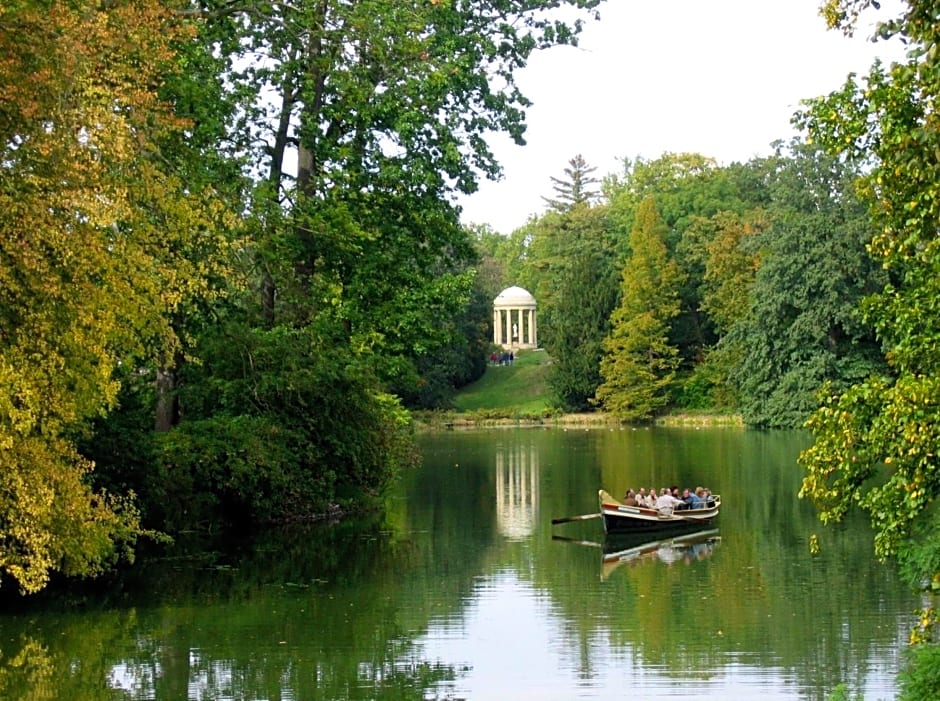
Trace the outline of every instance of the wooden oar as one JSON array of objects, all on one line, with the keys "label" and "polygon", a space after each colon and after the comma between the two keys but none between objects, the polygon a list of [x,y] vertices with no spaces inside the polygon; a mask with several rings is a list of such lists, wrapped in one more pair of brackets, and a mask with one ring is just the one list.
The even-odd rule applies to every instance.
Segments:
[{"label": "wooden oar", "polygon": [[552,525],[563,523],[578,521],[588,520],[601,517],[601,513],[599,511],[598,513],[594,513],[572,516],[552,519]]}]

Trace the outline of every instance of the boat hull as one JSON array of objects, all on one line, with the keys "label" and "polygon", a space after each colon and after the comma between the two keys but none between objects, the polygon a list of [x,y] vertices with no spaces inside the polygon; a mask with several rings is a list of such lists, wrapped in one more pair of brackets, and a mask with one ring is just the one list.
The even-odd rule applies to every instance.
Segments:
[{"label": "boat hull", "polygon": [[603,490],[599,490],[599,499],[602,518],[606,533],[657,532],[674,532],[694,530],[709,526],[719,514],[721,502],[720,496],[715,495],[712,507],[673,511],[663,514],[655,509],[624,505]]}]

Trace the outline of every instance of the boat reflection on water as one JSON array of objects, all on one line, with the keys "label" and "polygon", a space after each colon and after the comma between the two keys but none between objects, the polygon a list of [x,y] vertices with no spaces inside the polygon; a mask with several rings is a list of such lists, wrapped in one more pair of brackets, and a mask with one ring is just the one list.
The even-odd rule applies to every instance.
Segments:
[{"label": "boat reflection on water", "polygon": [[636,563],[646,560],[658,561],[668,565],[681,561],[689,563],[709,557],[721,541],[718,528],[695,531],[678,535],[661,534],[658,538],[652,533],[638,534],[608,535],[603,543],[565,538],[560,536],[553,536],[553,540],[561,540],[601,549],[603,553],[601,579],[605,580],[619,567],[628,563]]},{"label": "boat reflection on water", "polygon": [[680,561],[689,562],[706,558],[710,556],[721,540],[718,529],[708,529],[671,537],[638,543],[635,536],[629,539],[621,537],[606,539],[603,548],[604,553],[601,579],[606,580],[614,570],[624,564],[644,559],[655,559],[669,565]]}]

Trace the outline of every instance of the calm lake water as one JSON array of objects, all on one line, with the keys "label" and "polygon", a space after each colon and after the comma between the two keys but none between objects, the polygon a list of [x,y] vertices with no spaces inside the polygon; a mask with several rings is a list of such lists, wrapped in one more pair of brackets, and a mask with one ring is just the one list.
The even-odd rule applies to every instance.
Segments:
[{"label": "calm lake water", "polygon": [[[795,459],[807,435],[723,429],[576,430],[518,429],[423,435],[424,466],[403,476],[383,514],[336,526],[270,532],[249,542],[186,550],[172,557],[142,561],[129,576],[114,579],[107,595],[72,593],[0,615],[0,699],[310,700],[339,699],[419,700],[592,699],[823,700],[840,681],[867,701],[896,698],[895,675],[919,601],[872,555],[871,536],[861,519],[832,530],[819,527],[811,506],[795,498],[801,475]],[[707,486],[723,497],[723,514],[700,542],[641,546],[635,542],[605,540],[599,519],[551,526],[551,518],[596,512],[599,486],[618,496],[628,487],[667,485]],[[819,532],[823,554],[810,558],[807,541],[812,532]]]}]

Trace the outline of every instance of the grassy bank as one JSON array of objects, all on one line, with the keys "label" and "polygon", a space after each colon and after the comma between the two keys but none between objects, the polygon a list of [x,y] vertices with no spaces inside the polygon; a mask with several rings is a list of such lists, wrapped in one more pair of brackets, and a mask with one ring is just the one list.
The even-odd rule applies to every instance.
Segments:
[{"label": "grassy bank", "polygon": [[541,350],[520,351],[511,365],[488,365],[485,373],[478,381],[462,389],[455,399],[457,410],[462,413],[471,413],[481,411],[500,411],[526,415],[541,415],[552,411],[547,380],[551,362],[548,354]]},{"label": "grassy bank", "polygon": [[[525,350],[518,354],[512,365],[489,365],[484,374],[478,381],[462,389],[455,398],[456,412],[419,412],[414,415],[420,427],[431,430],[437,429],[484,426],[548,425],[590,427],[620,425],[617,420],[602,412],[565,414],[553,408],[548,383],[551,359],[544,350]],[[681,426],[743,426],[740,416],[687,411],[671,413],[658,419],[656,424]]]}]

